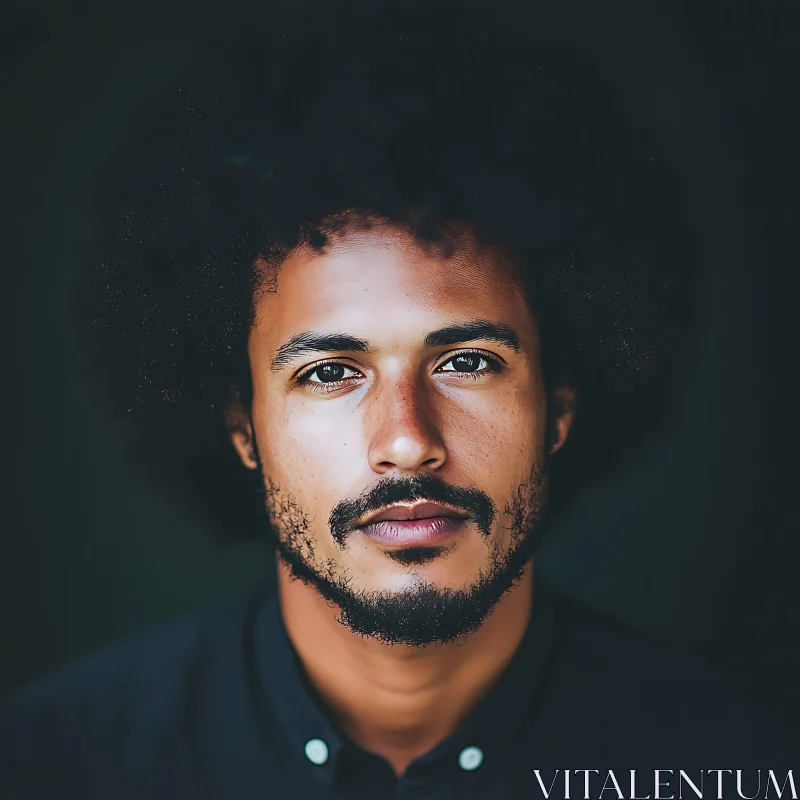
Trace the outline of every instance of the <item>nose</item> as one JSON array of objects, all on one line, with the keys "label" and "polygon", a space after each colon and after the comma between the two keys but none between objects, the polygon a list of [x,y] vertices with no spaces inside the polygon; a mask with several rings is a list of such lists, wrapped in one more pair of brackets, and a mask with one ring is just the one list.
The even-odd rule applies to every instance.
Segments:
[{"label": "nose", "polygon": [[368,417],[370,426],[368,459],[371,467],[376,473],[383,475],[393,471],[398,471],[418,474],[423,471],[439,469],[446,461],[447,453],[435,410],[425,388],[409,376],[399,377],[377,388]]}]

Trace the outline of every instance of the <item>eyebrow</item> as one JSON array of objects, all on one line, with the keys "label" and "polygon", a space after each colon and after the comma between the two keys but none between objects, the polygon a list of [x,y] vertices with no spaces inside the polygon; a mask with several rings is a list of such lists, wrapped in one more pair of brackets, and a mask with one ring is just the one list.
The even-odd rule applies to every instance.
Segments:
[{"label": "eyebrow", "polygon": [[428,333],[424,339],[424,347],[434,347],[478,340],[494,341],[517,352],[521,349],[520,339],[518,335],[510,326],[500,323],[495,323],[485,320],[474,320],[467,322],[450,326]]},{"label": "eyebrow", "polygon": [[[368,341],[344,333],[322,334],[309,331],[295,335],[278,348],[271,364],[272,370],[277,370],[303,355],[314,352],[368,352],[371,348]],[[466,322],[445,327],[428,333],[423,340],[423,346],[428,348],[480,340],[493,341],[517,352],[521,350],[520,337],[510,326],[485,320],[472,320]]]}]

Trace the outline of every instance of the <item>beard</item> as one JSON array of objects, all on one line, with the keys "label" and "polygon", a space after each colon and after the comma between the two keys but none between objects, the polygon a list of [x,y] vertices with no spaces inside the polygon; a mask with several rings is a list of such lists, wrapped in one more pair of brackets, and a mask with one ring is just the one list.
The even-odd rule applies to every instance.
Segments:
[{"label": "beard", "polygon": [[[367,591],[353,589],[344,569],[332,559],[320,559],[316,554],[308,516],[289,493],[285,492],[265,475],[261,486],[265,510],[279,556],[295,578],[312,587],[327,600],[339,607],[338,621],[358,635],[374,638],[388,644],[401,644],[418,647],[453,642],[479,629],[499,602],[520,580],[545,531],[544,511],[548,494],[549,480],[545,465],[536,462],[527,480],[517,487],[504,509],[510,525],[508,543],[504,545],[492,537],[491,525],[495,517],[495,508],[490,498],[478,490],[455,487],[429,474],[401,480],[384,479],[361,498],[339,502],[330,515],[329,526],[334,541],[340,550],[346,550],[348,536],[363,515],[392,503],[426,499],[464,510],[478,527],[489,551],[489,563],[471,583],[459,589],[441,588],[426,581],[400,591]],[[421,564],[445,556],[443,547],[431,546],[388,551],[386,555],[403,564]]]}]

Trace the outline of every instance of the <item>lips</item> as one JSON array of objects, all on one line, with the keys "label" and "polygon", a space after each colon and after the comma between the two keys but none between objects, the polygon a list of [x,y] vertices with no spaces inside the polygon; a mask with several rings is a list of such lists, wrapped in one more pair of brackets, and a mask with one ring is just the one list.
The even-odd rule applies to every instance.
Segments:
[{"label": "lips", "polygon": [[385,521],[406,521],[432,518],[467,519],[468,515],[462,511],[437,503],[425,501],[408,504],[394,504],[365,518],[359,527],[363,527],[375,523]]},{"label": "lips", "polygon": [[359,528],[369,538],[383,545],[405,547],[432,545],[462,531],[469,517],[466,513],[441,504],[424,501],[411,504],[395,504],[367,517]]}]

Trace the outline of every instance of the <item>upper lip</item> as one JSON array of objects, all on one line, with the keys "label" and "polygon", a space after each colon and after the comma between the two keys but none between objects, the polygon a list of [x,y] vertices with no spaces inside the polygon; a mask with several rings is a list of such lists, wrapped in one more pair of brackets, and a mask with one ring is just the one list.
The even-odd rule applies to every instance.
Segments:
[{"label": "upper lip", "polygon": [[386,507],[364,518],[357,527],[361,527],[382,521],[398,520],[402,521],[438,517],[446,517],[456,519],[466,519],[470,515],[453,507],[427,501],[421,501],[412,503],[397,503]]}]

